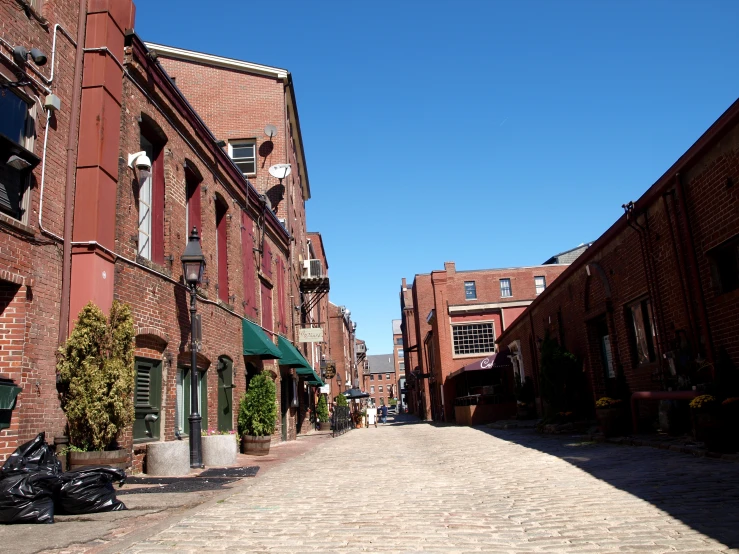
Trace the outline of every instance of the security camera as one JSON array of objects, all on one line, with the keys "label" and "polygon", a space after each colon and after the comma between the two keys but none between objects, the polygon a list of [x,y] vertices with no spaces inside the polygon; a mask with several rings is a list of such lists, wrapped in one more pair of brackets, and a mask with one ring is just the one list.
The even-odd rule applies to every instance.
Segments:
[{"label": "security camera", "polygon": [[30,51],[30,55],[34,61],[37,66],[44,66],[47,62],[47,57],[42,51],[37,48],[32,48]]},{"label": "security camera", "polygon": [[17,46],[13,48],[13,58],[17,65],[24,65],[27,61],[29,54],[37,66],[44,66],[47,62],[47,57],[39,48],[33,48],[29,51],[23,46]]},{"label": "security camera", "polygon": [[151,171],[151,162],[145,151],[141,151],[133,154],[129,154],[128,161],[128,167],[135,168],[140,171]]}]

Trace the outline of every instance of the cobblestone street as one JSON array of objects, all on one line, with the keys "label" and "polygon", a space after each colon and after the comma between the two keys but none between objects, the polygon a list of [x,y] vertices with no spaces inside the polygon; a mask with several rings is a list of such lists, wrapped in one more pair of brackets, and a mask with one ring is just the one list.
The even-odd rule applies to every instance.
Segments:
[{"label": "cobblestone street", "polygon": [[354,430],[249,482],[232,496],[182,520],[145,541],[128,546],[128,553],[241,551],[246,552],[564,552],[568,553],[649,552],[727,552],[739,546],[739,466],[733,462],[696,458],[664,450],[586,443],[573,438],[540,436],[530,431],[485,431],[463,427],[435,427],[425,423],[401,422],[368,429]]}]

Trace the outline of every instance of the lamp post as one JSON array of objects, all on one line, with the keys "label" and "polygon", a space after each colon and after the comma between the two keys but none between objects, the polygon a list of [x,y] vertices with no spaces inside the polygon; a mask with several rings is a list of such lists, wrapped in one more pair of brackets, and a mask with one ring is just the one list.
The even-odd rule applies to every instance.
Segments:
[{"label": "lamp post", "polygon": [[190,429],[189,443],[190,449],[190,468],[202,468],[201,429],[201,417],[198,406],[198,386],[199,382],[197,364],[196,321],[196,287],[201,283],[206,262],[200,244],[200,239],[196,227],[193,227],[187,246],[181,258],[184,280],[190,292],[191,340],[191,368],[190,372],[191,386],[191,412],[189,417]]}]

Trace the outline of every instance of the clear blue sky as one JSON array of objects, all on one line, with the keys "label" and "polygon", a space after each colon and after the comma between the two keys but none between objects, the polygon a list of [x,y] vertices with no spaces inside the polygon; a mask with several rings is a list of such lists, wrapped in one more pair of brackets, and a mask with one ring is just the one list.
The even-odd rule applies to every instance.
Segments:
[{"label": "clear blue sky", "polygon": [[392,351],[391,320],[398,317],[400,279],[442,268],[444,260],[455,260],[459,270],[537,264],[554,254],[598,237],[622,214],[621,204],[640,196],[739,95],[739,43],[736,39],[739,1],[419,1],[206,2],[190,0],[138,0],[136,31],[147,40],[289,69],[294,79],[312,190],[308,208],[308,229],[321,232],[327,249],[332,302],[348,306],[371,355]]}]

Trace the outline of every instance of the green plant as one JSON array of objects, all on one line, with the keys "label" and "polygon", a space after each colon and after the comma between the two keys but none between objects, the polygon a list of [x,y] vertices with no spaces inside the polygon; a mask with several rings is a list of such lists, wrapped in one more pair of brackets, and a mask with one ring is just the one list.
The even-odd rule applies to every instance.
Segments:
[{"label": "green plant", "polygon": [[395,398],[390,398],[389,403],[390,406],[396,406],[398,402],[399,401]]},{"label": "green plant", "polygon": [[348,406],[348,403],[346,398],[343,394],[339,394],[335,399],[337,407],[338,406]]},{"label": "green plant", "polygon": [[316,407],[316,412],[319,422],[329,422],[329,415],[327,403],[325,395],[321,394]]},{"label": "green plant", "polygon": [[595,404],[596,408],[611,408],[619,406],[623,402],[619,399],[615,399],[608,397],[601,397]]},{"label": "green plant", "polygon": [[576,356],[559,345],[556,340],[551,338],[547,330],[541,345],[541,393],[546,409],[546,416],[563,412],[574,412],[576,418],[588,413],[589,397],[586,378],[580,362]]},{"label": "green plant", "polygon": [[691,409],[698,410],[708,410],[716,407],[718,403],[716,398],[712,395],[704,394],[696,397],[691,401],[689,405]]},{"label": "green plant", "polygon": [[130,307],[114,300],[108,319],[99,307],[90,302],[81,311],[71,336],[59,350],[57,368],[62,388],[61,406],[67,417],[70,443],[83,451],[102,450],[114,446],[118,433],[133,422],[134,414],[133,398],[134,382],[134,327]]},{"label": "green plant", "polygon": [[265,436],[274,433],[277,414],[275,401],[276,397],[276,388],[274,383],[266,373],[263,372],[253,377],[249,384],[249,388],[240,401],[238,419],[238,430],[240,435]]}]

